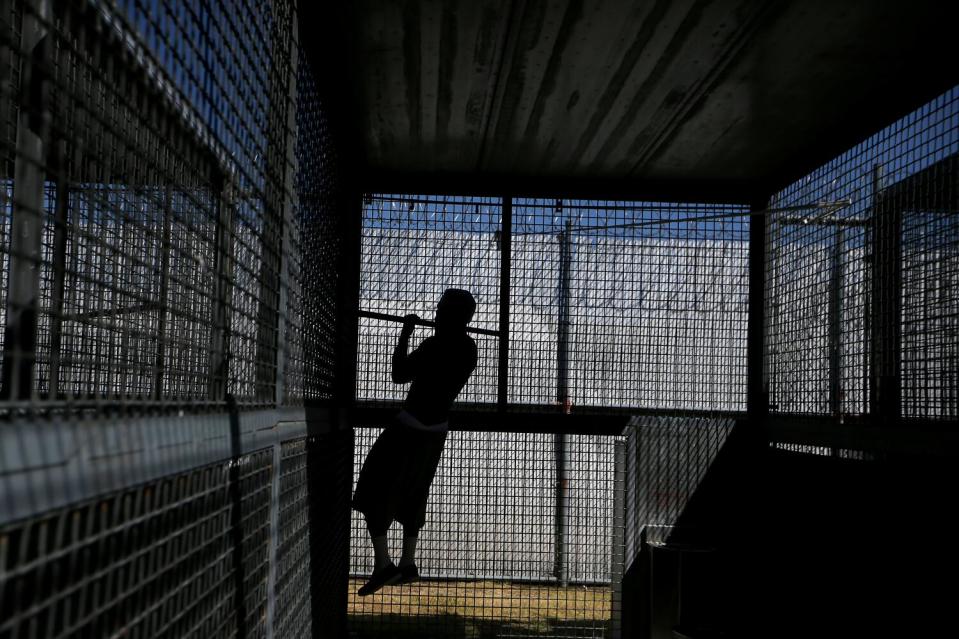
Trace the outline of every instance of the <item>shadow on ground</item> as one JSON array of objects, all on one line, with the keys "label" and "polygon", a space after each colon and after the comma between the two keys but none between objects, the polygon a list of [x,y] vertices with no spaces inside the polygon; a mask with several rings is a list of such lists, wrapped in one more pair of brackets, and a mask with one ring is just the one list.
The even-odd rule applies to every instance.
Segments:
[{"label": "shadow on ground", "polygon": [[600,639],[609,636],[606,624],[597,624],[593,622],[549,620],[534,625],[511,623],[494,619],[465,618],[457,615],[413,616],[397,612],[372,615],[351,615],[349,619],[350,637],[354,639],[469,639],[535,638],[543,639],[552,638]]}]

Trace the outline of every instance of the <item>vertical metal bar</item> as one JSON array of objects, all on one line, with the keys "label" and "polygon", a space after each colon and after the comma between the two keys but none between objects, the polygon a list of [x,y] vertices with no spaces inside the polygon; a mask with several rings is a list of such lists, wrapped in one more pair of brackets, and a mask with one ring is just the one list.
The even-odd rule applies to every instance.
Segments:
[{"label": "vertical metal bar", "polygon": [[557,580],[562,586],[566,586],[568,581],[566,562],[567,517],[568,508],[569,490],[567,472],[568,448],[567,435],[558,432],[554,437],[555,470],[556,474],[555,501],[554,544],[554,574]]},{"label": "vertical metal bar", "polygon": [[[346,415],[356,396],[358,326],[363,204],[361,195],[350,185],[344,185],[343,192],[339,195],[336,208],[345,211],[336,222],[339,241],[337,296],[337,336],[335,393],[336,407],[340,410],[341,426],[351,427]],[[323,232],[318,228],[314,228],[310,232]],[[313,304],[319,304],[317,299]]]},{"label": "vertical metal bar", "polygon": [[[569,387],[569,339],[570,317],[570,287],[572,252],[572,220],[567,220],[564,232],[559,235],[560,254],[558,295],[559,299],[559,308],[557,344],[557,400],[563,411],[568,413],[570,408]],[[566,586],[568,579],[566,563],[567,513],[568,509],[569,487],[567,474],[568,460],[568,448],[567,435],[558,432],[555,436],[555,464],[556,468],[554,574],[561,585]],[[557,211],[561,210],[562,202],[557,200]]]},{"label": "vertical metal bar", "polygon": [[570,318],[570,289],[572,241],[572,222],[567,220],[564,232],[559,234],[559,250],[558,314],[557,333],[557,400],[563,408],[569,402],[569,340]]},{"label": "vertical metal bar", "polygon": [[48,132],[46,67],[49,61],[49,45],[47,24],[50,17],[50,4],[48,0],[32,0],[24,10],[20,48],[22,88],[20,95],[21,102],[18,122],[14,176],[6,319],[0,399],[30,399],[35,373],[40,288],[40,266],[42,259],[42,238],[44,215],[44,188]]},{"label": "vertical metal bar", "polygon": [[497,402],[500,410],[505,410],[508,403],[509,387],[509,341],[510,319],[512,241],[512,217],[513,201],[511,196],[504,196],[502,200],[502,221],[499,246],[500,252],[500,277],[499,338],[497,392]]},{"label": "vertical metal bar", "polygon": [[[872,413],[872,345],[872,265],[874,258],[874,248],[872,223],[866,226],[866,234],[863,259],[865,263],[864,276],[864,285],[865,289],[863,315],[863,367],[862,371],[863,397],[863,409]],[[882,187],[882,165],[876,163],[872,170],[871,199],[871,211],[875,210],[878,205],[878,200]]]},{"label": "vertical metal bar", "polygon": [[840,225],[836,223],[829,268],[830,275],[829,282],[828,316],[829,336],[829,409],[832,416],[839,417],[842,397],[841,366],[842,355],[841,350],[842,294],[842,249],[844,241],[844,231]]},{"label": "vertical metal bar", "polygon": [[617,437],[614,443],[613,511],[610,549],[611,553],[610,561],[611,565],[611,639],[620,639],[622,632],[622,616],[623,582],[625,567],[625,513],[626,503],[625,499],[626,483],[626,443],[623,437]]},{"label": "vertical metal bar", "polygon": [[271,478],[271,497],[269,507],[270,533],[268,548],[269,555],[268,562],[266,619],[265,621],[266,639],[272,639],[275,635],[274,627],[276,620],[276,590],[278,570],[278,548],[280,541],[280,520],[281,474],[283,470],[282,443],[274,443],[273,448],[273,458]]},{"label": "vertical metal bar", "polygon": [[284,206],[287,195],[284,189],[288,143],[287,136],[290,105],[287,99],[290,93],[291,74],[284,64],[290,60],[294,32],[284,30],[288,11],[294,11],[284,3],[274,2],[274,25],[272,33],[274,55],[278,58],[278,63],[273,65],[270,75],[269,100],[269,112],[267,118],[266,181],[260,240],[259,277],[255,361],[254,396],[257,401],[268,400],[275,403],[277,392],[280,311],[279,304],[283,223]]},{"label": "vertical metal bar", "polygon": [[875,420],[882,423],[895,423],[901,415],[901,380],[900,363],[901,341],[901,308],[902,210],[900,203],[891,198],[885,198],[880,191],[874,196],[871,221],[872,243],[871,294],[872,298],[871,343],[872,377],[870,387],[870,413]]},{"label": "vertical metal bar", "polygon": [[226,399],[229,377],[230,315],[233,274],[233,243],[234,197],[232,180],[222,176],[219,186],[220,191],[217,197],[217,206],[218,212],[215,235],[215,296],[213,307],[209,376],[209,399],[219,403]]},{"label": "vertical metal bar", "polygon": [[231,508],[230,530],[232,546],[231,556],[233,573],[233,605],[236,624],[236,639],[246,639],[247,633],[248,612],[246,601],[247,588],[246,583],[246,564],[244,554],[244,515],[243,498],[244,494],[243,471],[250,458],[243,458],[242,436],[238,408],[235,400],[232,396],[227,398],[227,405],[229,416],[232,454],[228,470],[228,486]]},{"label": "vertical metal bar", "polygon": [[765,318],[766,293],[765,286],[766,256],[767,245],[766,236],[766,215],[760,211],[767,209],[767,200],[759,200],[751,206],[754,213],[750,216],[749,229],[749,304],[747,321],[747,411],[750,421],[754,424],[759,424],[768,413],[768,382],[765,366],[766,361]]},{"label": "vertical metal bar", "polygon": [[[279,293],[279,320],[277,330],[277,342],[275,394],[275,402],[278,407],[285,402],[285,378],[290,266],[292,248],[291,235],[293,224],[293,201],[297,171],[296,138],[297,129],[296,114],[297,97],[296,84],[298,57],[298,50],[296,46],[291,46],[286,102],[287,107],[285,117],[284,140],[285,150],[283,168],[282,208],[280,234],[281,239]],[[294,1],[292,9],[290,39],[295,42],[294,34],[298,32],[297,10]]]},{"label": "vertical metal bar", "polygon": [[48,389],[50,399],[57,399],[60,394],[60,374],[62,339],[62,329],[65,287],[66,261],[67,252],[70,200],[71,191],[67,169],[67,145],[65,140],[59,140],[56,149],[57,162],[56,189],[56,205],[54,217],[53,264],[53,275],[50,318],[51,325],[50,346],[50,363]]},{"label": "vertical metal bar", "polygon": [[160,285],[158,305],[157,342],[151,396],[156,400],[160,400],[162,396],[163,373],[165,364],[166,330],[169,282],[170,272],[170,260],[172,225],[172,187],[168,184],[165,189],[163,211],[163,224],[161,244]]}]

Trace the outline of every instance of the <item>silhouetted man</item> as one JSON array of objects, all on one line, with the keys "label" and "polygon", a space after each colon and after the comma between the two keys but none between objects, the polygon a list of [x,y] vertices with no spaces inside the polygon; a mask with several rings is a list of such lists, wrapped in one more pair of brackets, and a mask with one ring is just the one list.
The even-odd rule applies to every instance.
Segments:
[{"label": "silhouetted man", "polygon": [[[414,558],[418,533],[424,524],[428,495],[447,436],[449,409],[477,365],[477,348],[473,339],[467,335],[466,328],[475,310],[475,301],[469,291],[448,288],[437,305],[434,335],[425,339],[415,351],[409,354],[409,340],[418,317],[407,314],[392,360],[392,378],[394,383],[403,384],[412,382],[403,409],[374,443],[361,470],[353,500],[353,508],[364,514],[374,550],[374,570],[368,582],[358,590],[360,596],[371,594],[386,585],[412,582],[419,577]],[[393,564],[387,548],[387,531],[394,520],[402,523],[404,532],[402,557],[398,566]]]}]

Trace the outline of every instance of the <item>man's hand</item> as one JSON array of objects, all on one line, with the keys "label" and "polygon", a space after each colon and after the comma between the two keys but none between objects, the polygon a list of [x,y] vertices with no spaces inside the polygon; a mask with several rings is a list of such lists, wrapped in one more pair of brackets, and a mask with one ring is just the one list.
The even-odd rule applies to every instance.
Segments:
[{"label": "man's hand", "polygon": [[408,339],[414,331],[416,322],[418,322],[420,318],[415,314],[409,314],[404,317],[404,321],[400,339]]}]

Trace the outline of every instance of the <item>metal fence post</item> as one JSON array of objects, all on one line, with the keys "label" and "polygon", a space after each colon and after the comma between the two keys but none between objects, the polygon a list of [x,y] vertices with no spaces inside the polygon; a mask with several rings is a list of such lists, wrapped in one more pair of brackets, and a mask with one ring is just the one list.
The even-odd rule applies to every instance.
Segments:
[{"label": "metal fence post", "polygon": [[173,221],[172,200],[172,187],[168,184],[165,189],[163,207],[163,224],[161,244],[160,290],[159,290],[157,336],[157,341],[152,389],[152,395],[155,400],[160,400],[163,396],[162,389],[166,355],[166,341],[170,271],[171,238]]},{"label": "metal fence post", "polygon": [[747,410],[750,420],[755,424],[764,419],[768,412],[768,381],[766,367],[766,290],[766,234],[767,220],[764,211],[767,207],[767,200],[763,199],[753,204],[752,208],[753,212],[749,219],[749,294],[749,303],[747,321]]},{"label": "metal fence post", "polygon": [[622,635],[623,587],[623,580],[625,568],[625,517],[626,499],[625,495],[626,487],[626,443],[624,437],[618,436],[614,443],[613,509],[612,514],[612,525],[610,549],[611,575],[611,639],[620,639]]},{"label": "metal fence post", "polygon": [[67,144],[65,140],[59,140],[55,146],[56,162],[56,187],[54,223],[53,260],[53,277],[51,294],[50,329],[50,358],[47,395],[52,401],[60,398],[60,382],[63,310],[65,297],[66,261],[69,238],[69,219],[71,190],[68,171]]},{"label": "metal fence post", "polygon": [[[572,245],[572,222],[567,220],[564,232],[559,235],[560,253],[559,281],[558,285],[559,309],[557,344],[557,400],[562,410],[568,411],[570,407],[569,388],[569,345]],[[567,585],[566,548],[569,489],[567,472],[568,466],[569,445],[566,434],[556,433],[555,438],[556,494],[555,499],[555,560],[554,574],[561,585]],[[557,212],[561,212],[562,200],[557,200]]]},{"label": "metal fence post", "polygon": [[[296,149],[297,123],[296,117],[298,52],[297,46],[291,46],[284,132],[285,155],[283,165],[282,195],[283,199],[280,232],[281,239],[279,291],[279,317],[277,339],[275,402],[278,406],[285,402],[285,375],[288,311],[290,280],[290,261],[293,248],[290,235],[293,227],[293,209],[296,186],[295,181],[298,170]],[[292,9],[290,39],[293,43],[298,32],[298,11],[294,0]]]},{"label": "metal fence post", "polygon": [[511,196],[505,196],[502,200],[502,222],[499,247],[500,251],[500,281],[499,334],[497,403],[500,410],[505,410],[508,402],[509,386],[509,339],[511,284],[512,239],[512,217],[513,201]]},{"label": "metal fence post", "polygon": [[232,250],[234,215],[234,187],[230,176],[223,176],[217,200],[217,216],[215,236],[216,247],[214,272],[216,277],[213,310],[209,376],[209,400],[216,402],[225,401],[229,382],[229,364],[231,309],[233,270],[233,255]]},{"label": "metal fence post", "polygon": [[869,411],[873,419],[881,423],[894,423],[899,420],[902,410],[902,380],[900,366],[902,335],[901,327],[902,261],[902,204],[892,197],[885,197],[881,189],[881,173],[877,168],[874,175],[869,240],[871,251],[870,278],[871,287],[870,350],[870,362],[871,370]]}]

